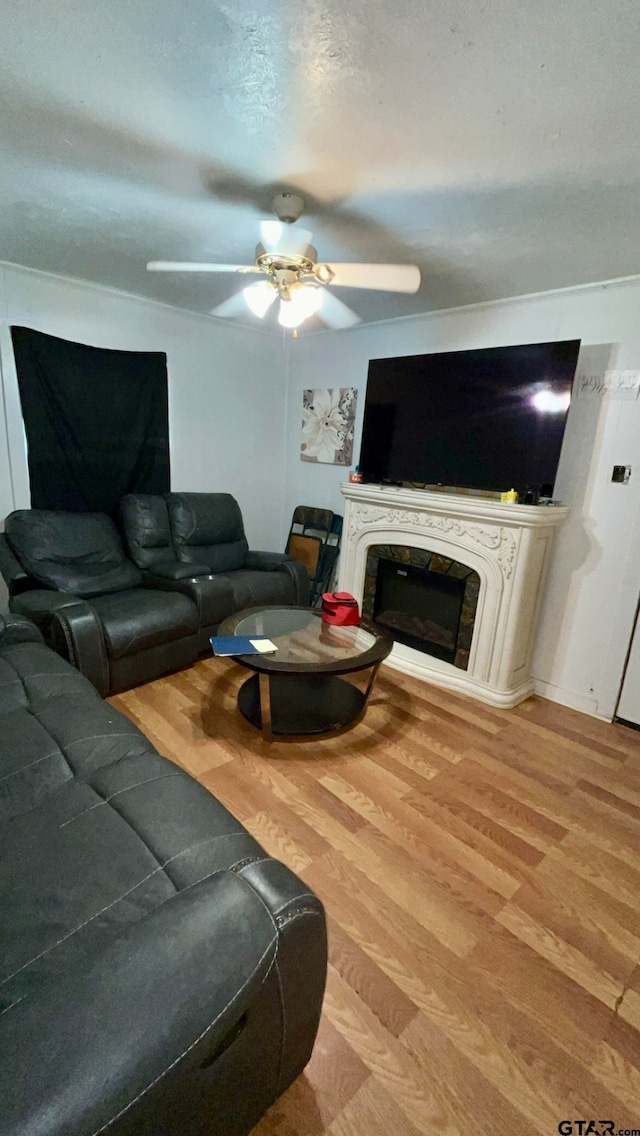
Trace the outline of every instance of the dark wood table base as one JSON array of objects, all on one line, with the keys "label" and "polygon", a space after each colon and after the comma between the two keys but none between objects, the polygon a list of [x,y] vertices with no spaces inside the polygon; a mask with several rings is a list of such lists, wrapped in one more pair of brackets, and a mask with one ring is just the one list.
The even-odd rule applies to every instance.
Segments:
[{"label": "dark wood table base", "polygon": [[265,739],[313,735],[330,735],[354,725],[364,712],[378,669],[377,664],[372,671],[366,690],[362,691],[348,681],[336,676],[320,674],[253,674],[241,687],[238,696],[238,706],[241,713],[252,725],[261,730]]}]

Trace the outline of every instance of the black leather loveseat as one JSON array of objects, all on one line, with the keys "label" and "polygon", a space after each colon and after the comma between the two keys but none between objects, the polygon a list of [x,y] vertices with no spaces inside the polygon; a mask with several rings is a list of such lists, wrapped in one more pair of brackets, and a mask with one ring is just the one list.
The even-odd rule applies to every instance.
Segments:
[{"label": "black leather loveseat", "polygon": [[9,589],[11,611],[30,617],[41,630],[46,642],[75,665],[105,696],[194,663],[223,619],[250,604],[306,604],[309,582],[303,565],[284,554],[249,552],[238,504],[229,494],[170,494],[165,497],[128,496],[122,501],[122,521],[131,556],[127,556],[114,522],[104,514],[86,514],[39,510],[19,510],[9,515],[0,538],[0,568]]},{"label": "black leather loveseat", "polygon": [[76,670],[45,647],[35,626],[12,616],[0,621],[0,1134],[19,1136],[243,1136],[304,1067],[312,1050],[320,1012],[326,969],[325,922],[321,904],[289,869],[269,857],[209,792],[158,753],[133,724],[108,705]]},{"label": "black leather loveseat", "polygon": [[144,586],[182,592],[197,602],[204,631],[200,645],[207,648],[212,625],[216,626],[227,616],[251,606],[276,605],[306,605],[309,597],[309,578],[303,564],[286,554],[248,550],[240,507],[234,497],[225,493],[170,493],[163,496],[136,494],[126,495],[120,502],[120,523],[126,550],[131,560],[141,572]]}]

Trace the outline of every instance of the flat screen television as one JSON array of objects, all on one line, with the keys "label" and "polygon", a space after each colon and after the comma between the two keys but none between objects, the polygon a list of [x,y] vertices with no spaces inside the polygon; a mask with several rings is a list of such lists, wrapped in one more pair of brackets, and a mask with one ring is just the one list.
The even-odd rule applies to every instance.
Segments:
[{"label": "flat screen television", "polygon": [[554,486],[580,344],[579,340],[564,341],[371,360],[369,366],[360,459],[364,482],[399,482],[504,491],[513,487],[521,492],[528,487]]}]

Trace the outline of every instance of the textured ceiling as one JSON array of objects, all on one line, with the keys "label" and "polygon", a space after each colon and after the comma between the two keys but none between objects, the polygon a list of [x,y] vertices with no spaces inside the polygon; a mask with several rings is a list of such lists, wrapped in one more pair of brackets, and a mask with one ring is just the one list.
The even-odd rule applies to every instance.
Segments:
[{"label": "textured ceiling", "polygon": [[640,84],[638,80],[640,5],[637,0],[288,0],[101,0],[4,0],[0,49],[0,258],[109,285],[205,312],[241,285],[237,277],[147,275],[147,259],[210,259],[252,262],[259,218],[266,216],[274,189],[295,188],[308,199],[306,219],[322,259],[418,262],[424,278],[418,295],[339,291],[365,321],[640,272]]}]

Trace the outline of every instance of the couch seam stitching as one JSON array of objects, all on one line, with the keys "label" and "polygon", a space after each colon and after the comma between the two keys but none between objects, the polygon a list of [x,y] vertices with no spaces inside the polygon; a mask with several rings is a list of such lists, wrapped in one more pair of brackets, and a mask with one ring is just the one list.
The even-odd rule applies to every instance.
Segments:
[{"label": "couch seam stitching", "polygon": [[139,887],[150,879],[160,871],[163,867],[158,867],[142,879],[126,892],[119,896],[88,919],[76,927],[54,943],[45,948],[42,952],[29,960],[14,972],[0,982],[0,986],[4,985],[18,974],[53,950],[97,918],[129,895]]},{"label": "couch seam stitching", "polygon": [[278,924],[278,928],[280,931],[298,918],[306,916],[316,916],[322,918],[322,912],[316,908],[306,907],[302,907],[290,913],[286,916],[282,916]]},{"label": "couch seam stitching", "polygon": [[[97,918],[129,895],[139,887],[165,868],[176,859],[197,847],[230,836],[246,836],[245,832],[240,833],[221,834],[190,846],[177,853],[155,869],[131,888],[61,938],[24,964],[14,972],[0,981],[0,987],[9,981],[22,971],[64,942]],[[176,887],[171,877],[167,874],[168,879],[172,886]],[[152,856],[153,854],[146,844],[143,845]],[[187,889],[179,889],[180,893]]]},{"label": "couch seam stitching", "polygon": [[[64,754],[60,748],[40,757],[31,762],[26,765],[22,766],[18,769],[14,770],[0,778],[0,784],[10,778],[28,770],[38,763],[56,756],[60,756],[64,761],[66,760]],[[68,762],[66,762],[68,768]]]},{"label": "couch seam stitching", "polygon": [[295,902],[305,899],[310,899],[315,900],[318,898],[312,893],[308,891],[295,896],[287,901],[274,911],[274,917],[281,913],[286,907]]},{"label": "couch seam stitching", "polygon": [[[143,785],[147,785],[158,781],[181,776],[181,772],[177,772],[157,777],[148,779],[126,787],[113,793],[67,820],[58,826],[59,829],[66,826],[100,806],[107,804],[116,797],[122,794],[130,791]],[[90,786],[93,792],[97,792],[94,786]]]},{"label": "couch seam stitching", "polygon": [[[150,744],[143,734],[127,732],[109,733],[85,736],[64,744],[64,748],[68,749],[83,742],[102,740],[106,738],[114,738],[127,737],[132,739],[146,741],[148,748]],[[147,752],[152,753],[154,752],[150,747]]]},{"label": "couch seam stitching", "polygon": [[280,943],[279,938],[279,928],[278,930],[278,939],[274,961],[276,973],[278,981],[278,988],[282,1019],[282,1027],[276,1087],[279,1088],[283,1069],[286,1046],[287,1027],[286,1010],[282,977],[278,962],[278,952]]},{"label": "couch seam stitching", "polygon": [[161,780],[170,779],[183,776],[182,771],[176,771],[176,772],[155,777],[144,780],[116,791],[104,799],[104,803],[108,803],[109,801],[122,794],[133,790],[143,785],[147,785]]},{"label": "couch seam stitching", "polygon": [[[208,879],[214,876],[228,871],[233,873],[238,878],[244,880],[244,878],[233,871],[233,866],[229,867],[224,866],[214,868],[203,876],[197,879],[192,881],[184,887],[180,889],[180,895]],[[246,832],[230,833],[225,835],[229,837],[238,836],[244,836],[251,840],[254,840],[249,833],[245,831]],[[242,863],[243,861],[237,862]]]},{"label": "couch seam stitching", "polygon": [[3,1009],[0,1013],[0,1017],[2,1016],[11,1009],[18,1005],[27,996],[25,992],[17,1001],[11,1003]]},{"label": "couch seam stitching", "polygon": [[65,827],[72,823],[76,820],[99,807],[101,807],[107,803],[105,799],[100,801],[83,810],[67,820],[58,825],[58,829]]}]

